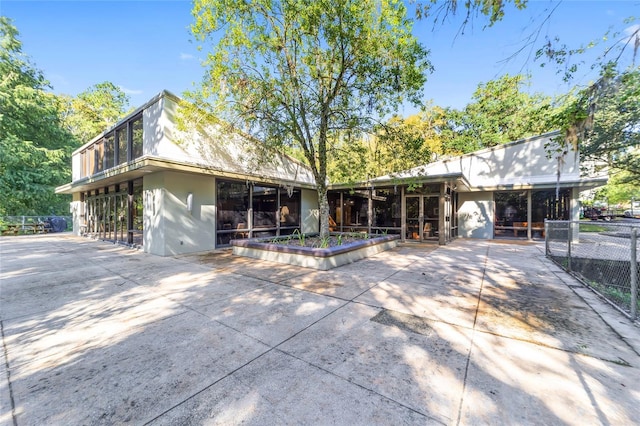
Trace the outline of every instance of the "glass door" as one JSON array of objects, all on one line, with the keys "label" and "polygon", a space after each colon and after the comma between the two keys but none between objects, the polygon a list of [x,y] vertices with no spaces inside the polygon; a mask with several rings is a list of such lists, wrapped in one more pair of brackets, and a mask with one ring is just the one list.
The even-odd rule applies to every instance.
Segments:
[{"label": "glass door", "polygon": [[416,195],[414,196],[405,196],[406,210],[406,239],[409,240],[420,241],[421,239],[422,210],[421,195]]},{"label": "glass door", "polygon": [[423,235],[423,240],[439,240],[439,195],[423,195],[423,223],[422,227]]},{"label": "glass door", "polygon": [[407,240],[418,241],[439,240],[439,195],[408,195],[405,197],[406,209],[406,234],[405,236]]}]

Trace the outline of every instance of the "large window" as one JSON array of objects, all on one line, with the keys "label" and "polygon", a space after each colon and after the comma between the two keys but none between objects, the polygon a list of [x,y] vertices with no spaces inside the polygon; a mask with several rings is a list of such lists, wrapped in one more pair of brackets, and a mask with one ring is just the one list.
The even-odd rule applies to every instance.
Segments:
[{"label": "large window", "polygon": [[342,227],[342,192],[329,192],[327,195],[329,206],[329,228],[331,232],[336,232],[341,231]]},{"label": "large window", "polygon": [[95,169],[95,153],[93,145],[92,147],[88,148],[86,152],[87,169],[88,173],[87,176],[92,175],[96,172]]},{"label": "large window", "polygon": [[372,233],[399,233],[401,229],[401,189],[387,188],[385,189],[376,189],[372,191],[372,203],[373,207],[372,228]]},{"label": "large window", "polygon": [[368,231],[368,190],[359,190],[350,192],[332,192],[328,194],[329,208],[330,215],[329,220],[329,227],[331,232],[345,232]]},{"label": "large window", "polygon": [[127,127],[125,126],[116,130],[116,137],[118,148],[118,153],[117,164],[125,164],[128,160],[128,136]]},{"label": "large window", "polygon": [[131,127],[132,143],[132,159],[137,159],[143,155],[143,123],[142,116],[139,117],[130,122]]},{"label": "large window", "polygon": [[80,177],[82,178],[87,176],[90,174],[88,169],[87,158],[87,151],[85,150],[80,153]]},{"label": "large window", "polygon": [[371,227],[374,229],[383,231],[390,228],[396,228],[400,229],[402,225],[402,195],[399,189],[388,188],[390,189],[374,189],[371,195],[373,206],[373,215]]},{"label": "large window", "polygon": [[343,210],[342,208],[343,231],[348,231],[352,232],[361,231],[368,231],[368,190],[359,190],[343,194]]},{"label": "large window", "polygon": [[217,198],[217,216],[216,227],[217,231],[218,245],[227,245],[232,238],[248,238],[248,230],[249,188],[244,182],[218,181],[216,194]]},{"label": "large window", "polygon": [[[567,220],[570,216],[570,189],[562,189],[559,194],[557,199],[555,190],[513,191],[494,193],[495,207],[495,237],[544,238],[544,219],[555,220]],[[532,205],[527,204],[530,196]]]},{"label": "large window", "polygon": [[[400,233],[402,222],[401,212],[402,198],[400,189],[388,188],[370,190],[358,190],[346,192],[336,192],[332,191],[328,193],[329,211],[330,215],[329,219],[330,231],[334,232],[363,232],[382,233]],[[369,199],[371,195],[371,217],[369,217]]]},{"label": "large window", "polygon": [[[276,217],[278,209],[277,205],[278,201],[277,196],[277,188],[258,186],[254,186],[252,193],[253,226],[255,228],[273,229],[275,236],[275,231],[277,224],[277,219]],[[255,235],[258,236],[267,236],[265,235]]]},{"label": "large window", "polygon": [[95,159],[96,168],[96,172],[100,172],[104,170],[104,141],[102,140],[97,143],[96,143],[94,148],[95,152],[96,160]]},{"label": "large window", "polygon": [[[84,194],[85,206],[84,210],[86,223],[84,223],[87,234],[92,237],[142,246],[143,242],[143,195],[142,179],[128,183],[124,183]],[[129,194],[129,185],[133,186],[131,194]],[[131,205],[128,204],[131,198]]]},{"label": "large window", "polygon": [[506,192],[494,192],[495,210],[495,237],[503,236],[508,237],[526,236],[527,226],[528,191],[510,191]]},{"label": "large window", "polygon": [[216,185],[217,193],[217,217],[216,222],[217,246],[228,245],[231,239],[239,239],[253,237],[263,237],[290,234],[300,227],[301,195],[300,190],[292,190],[290,196],[288,191],[282,188],[254,185],[248,185],[244,182],[218,180]]},{"label": "large window", "polygon": [[289,192],[283,188],[280,189],[279,225],[281,235],[292,233],[295,229],[299,229],[300,225],[301,199],[301,194],[299,189],[296,189]]},{"label": "large window", "polygon": [[115,165],[114,160],[114,155],[115,151],[114,146],[114,134],[110,133],[105,139],[104,144],[104,170],[111,168]]},{"label": "large window", "polygon": [[544,222],[545,219],[554,220],[570,220],[570,189],[562,189],[559,193],[560,197],[556,199],[556,190],[540,190],[532,191],[532,222]]},{"label": "large window", "polygon": [[143,213],[144,209],[143,196],[143,190],[142,179],[139,179],[133,182],[132,204],[131,208],[132,220],[132,227],[130,231],[132,235],[130,242],[138,246],[143,246],[143,226],[144,218]]}]

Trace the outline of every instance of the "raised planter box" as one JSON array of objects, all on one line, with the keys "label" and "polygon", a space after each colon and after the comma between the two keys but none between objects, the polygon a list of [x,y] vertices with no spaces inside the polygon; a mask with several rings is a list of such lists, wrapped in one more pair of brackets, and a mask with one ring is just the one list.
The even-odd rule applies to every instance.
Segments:
[{"label": "raised planter box", "polygon": [[400,237],[399,235],[387,235],[346,243],[342,245],[328,248],[316,248],[293,246],[272,243],[273,238],[265,239],[231,240],[233,255],[238,255],[253,258],[288,264],[322,270],[327,270],[356,261],[375,254],[395,247]]}]

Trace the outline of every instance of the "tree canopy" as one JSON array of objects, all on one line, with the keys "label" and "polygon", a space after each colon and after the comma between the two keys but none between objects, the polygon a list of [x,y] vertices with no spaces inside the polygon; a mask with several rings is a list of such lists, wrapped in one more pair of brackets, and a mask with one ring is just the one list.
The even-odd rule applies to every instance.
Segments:
[{"label": "tree canopy", "polygon": [[22,45],[18,38],[18,31],[7,17],[0,17],[0,90],[0,215],[28,215],[58,213],[68,211],[68,197],[54,195],[54,188],[66,182],[70,178],[69,157],[74,140],[72,135],[65,131],[61,124],[60,113],[60,103],[54,95],[46,92],[50,85],[42,74],[22,52]]},{"label": "tree canopy", "polygon": [[377,119],[393,111],[398,104],[407,100],[418,104],[429,65],[426,51],[411,33],[411,21],[407,18],[404,3],[399,0],[322,0],[311,2],[300,0],[196,0],[193,9],[195,20],[191,31],[200,43],[212,43],[206,62],[206,74],[200,90],[186,95],[199,107],[203,107],[262,140],[267,147],[297,146],[302,152],[316,179],[320,211],[321,235],[328,235],[327,166],[332,155],[339,155],[339,151],[332,151],[330,141],[339,139],[348,141],[360,137],[361,131],[370,129]]},{"label": "tree canopy", "polygon": [[106,81],[94,85],[74,97],[62,97],[65,103],[64,122],[69,131],[83,144],[113,125],[126,114],[129,107],[129,96],[113,83]]},{"label": "tree canopy", "polygon": [[625,172],[619,183],[632,183],[640,185],[640,68],[631,68],[621,72],[608,68],[597,82],[579,92],[577,96],[566,106],[560,121],[563,125],[565,141],[580,149],[582,159],[591,161],[600,167],[606,166],[615,173],[616,169]]},{"label": "tree canopy", "polygon": [[529,81],[526,75],[504,76],[497,79],[479,84],[472,101],[463,109],[444,108],[430,104],[423,106],[420,112],[406,118],[393,116],[383,125],[377,126],[373,133],[362,136],[358,141],[347,143],[339,139],[335,143],[343,155],[330,163],[330,175],[333,181],[344,182],[355,182],[416,167],[446,156],[458,155],[555,130],[557,109],[550,98],[537,94],[529,94],[520,89]]}]

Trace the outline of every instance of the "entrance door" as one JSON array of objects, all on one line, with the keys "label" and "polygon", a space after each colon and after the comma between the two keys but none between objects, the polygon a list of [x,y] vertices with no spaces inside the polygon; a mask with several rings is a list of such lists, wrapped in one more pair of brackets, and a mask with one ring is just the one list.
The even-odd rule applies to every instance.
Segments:
[{"label": "entrance door", "polygon": [[405,197],[406,209],[406,240],[422,241],[422,225],[423,221],[422,212],[422,195],[408,195]]},{"label": "entrance door", "polygon": [[415,241],[438,240],[439,219],[438,202],[438,195],[408,195],[405,197],[406,209],[406,239]]}]

